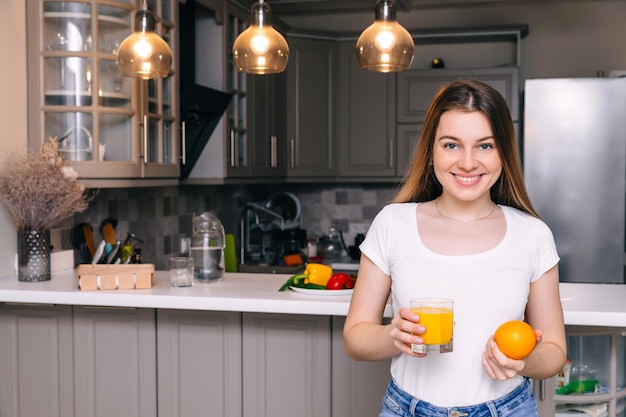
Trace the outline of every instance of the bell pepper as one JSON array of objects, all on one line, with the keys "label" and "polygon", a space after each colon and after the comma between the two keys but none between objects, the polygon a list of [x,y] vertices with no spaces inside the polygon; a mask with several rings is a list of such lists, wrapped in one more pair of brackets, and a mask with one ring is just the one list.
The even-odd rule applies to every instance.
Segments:
[{"label": "bell pepper", "polygon": [[338,272],[332,276],[329,280],[326,285],[326,289],[331,290],[350,289],[354,288],[354,281],[351,276],[347,274],[342,272]]},{"label": "bell pepper", "polygon": [[322,290],[326,289],[326,286],[310,282],[309,279],[309,274],[299,274],[291,276],[280,288],[279,291],[285,291],[290,287],[294,287],[310,289],[322,289]]},{"label": "bell pepper", "polygon": [[308,278],[304,280],[307,283],[315,284],[323,286],[326,286],[333,273],[332,267],[324,264],[316,263],[309,263],[306,267],[304,274],[308,274]]}]

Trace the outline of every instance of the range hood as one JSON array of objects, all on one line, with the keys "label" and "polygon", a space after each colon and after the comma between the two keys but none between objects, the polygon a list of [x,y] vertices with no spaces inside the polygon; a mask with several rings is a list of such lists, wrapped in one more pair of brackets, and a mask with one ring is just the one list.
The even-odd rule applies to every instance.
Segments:
[{"label": "range hood", "polygon": [[198,84],[190,84],[181,89],[180,104],[181,102],[180,113],[181,121],[185,122],[186,150],[186,159],[185,164],[181,164],[181,179],[187,178],[200,156],[222,116],[228,107],[233,95]]}]

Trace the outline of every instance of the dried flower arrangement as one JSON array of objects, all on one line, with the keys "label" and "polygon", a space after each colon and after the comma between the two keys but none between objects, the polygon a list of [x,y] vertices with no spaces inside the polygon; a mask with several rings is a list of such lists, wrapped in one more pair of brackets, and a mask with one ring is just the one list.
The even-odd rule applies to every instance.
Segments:
[{"label": "dried flower arrangement", "polygon": [[78,181],[76,171],[64,160],[58,155],[58,143],[57,138],[51,138],[43,143],[39,153],[28,152],[24,154],[10,155],[0,169],[0,199],[5,205],[20,230],[33,230],[42,231],[50,228],[62,220],[86,209],[95,196]]}]

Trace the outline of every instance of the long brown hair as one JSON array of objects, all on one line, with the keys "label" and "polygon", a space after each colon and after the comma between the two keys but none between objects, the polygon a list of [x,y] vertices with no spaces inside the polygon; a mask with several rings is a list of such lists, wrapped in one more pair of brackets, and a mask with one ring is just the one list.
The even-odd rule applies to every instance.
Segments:
[{"label": "long brown hair", "polygon": [[393,198],[393,203],[414,202],[422,202],[436,199],[442,192],[442,187],[436,178],[431,164],[436,131],[442,114],[447,111],[456,110],[467,112],[480,112],[486,116],[489,121],[495,140],[498,153],[502,162],[502,172],[499,178],[490,189],[491,198],[495,203],[510,206],[526,212],[534,216],[539,217],[531,203],[524,184],[518,145],[511,116],[506,102],[499,92],[490,86],[474,80],[463,80],[445,84],[437,93],[427,111],[422,130],[414,152],[413,159],[406,171],[403,182]]}]

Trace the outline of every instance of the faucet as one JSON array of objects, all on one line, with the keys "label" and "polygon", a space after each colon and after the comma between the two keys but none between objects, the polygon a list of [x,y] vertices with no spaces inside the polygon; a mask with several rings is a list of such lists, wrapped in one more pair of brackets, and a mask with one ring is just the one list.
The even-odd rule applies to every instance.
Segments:
[{"label": "faucet", "polygon": [[249,245],[250,228],[249,213],[252,213],[253,217],[254,224],[259,225],[260,220],[258,213],[256,209],[253,205],[248,204],[243,210],[241,215],[240,222],[240,240],[241,244],[240,251],[240,260],[241,264],[245,264],[246,256]]}]

